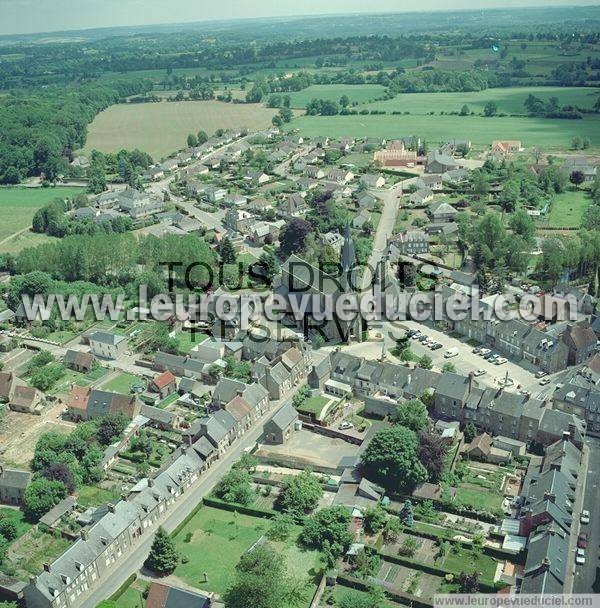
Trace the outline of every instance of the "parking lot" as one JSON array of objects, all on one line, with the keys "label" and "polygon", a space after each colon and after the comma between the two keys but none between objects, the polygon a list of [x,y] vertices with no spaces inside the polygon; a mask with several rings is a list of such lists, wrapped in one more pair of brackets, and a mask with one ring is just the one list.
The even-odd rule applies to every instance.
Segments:
[{"label": "parking lot", "polygon": [[[418,330],[443,346],[437,350],[432,350],[415,339],[410,339],[410,348],[418,357],[427,354],[433,360],[434,368],[441,369],[445,363],[451,362],[459,374],[465,375],[480,369],[487,373],[477,378],[480,384],[491,386],[498,386],[495,379],[504,379],[508,372],[508,377],[514,381],[513,389],[519,385],[527,390],[531,390],[534,395],[541,390],[538,379],[536,379],[534,373],[509,360],[502,365],[497,365],[485,359],[480,355],[473,353],[473,347],[463,340],[455,338],[434,328],[411,321],[407,321],[403,323],[409,330]],[[455,350],[457,354],[449,359],[444,356],[449,349]]]}]

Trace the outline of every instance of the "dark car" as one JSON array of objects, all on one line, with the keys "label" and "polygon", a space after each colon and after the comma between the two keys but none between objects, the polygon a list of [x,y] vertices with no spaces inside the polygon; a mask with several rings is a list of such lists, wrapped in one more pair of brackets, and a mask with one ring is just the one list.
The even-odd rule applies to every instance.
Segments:
[{"label": "dark car", "polygon": [[580,548],[587,548],[588,542],[588,534],[586,533],[580,533],[578,537],[577,543],[577,547]]}]

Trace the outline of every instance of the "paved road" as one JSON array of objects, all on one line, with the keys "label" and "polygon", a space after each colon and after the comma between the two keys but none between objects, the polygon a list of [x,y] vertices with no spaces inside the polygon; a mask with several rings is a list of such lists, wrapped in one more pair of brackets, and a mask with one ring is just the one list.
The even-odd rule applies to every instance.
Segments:
[{"label": "paved road", "polygon": [[[600,513],[598,509],[600,502],[600,439],[592,437],[586,437],[586,443],[590,449],[588,469],[579,473],[586,476],[586,485],[582,508],[590,510],[591,518],[590,524],[581,526],[581,531],[589,533],[590,541],[586,550],[586,564],[576,569],[573,593],[591,593],[600,591],[598,586],[593,587],[596,580],[600,581]],[[580,515],[574,512],[574,519]]]},{"label": "paved road", "polygon": [[368,270],[376,271],[382,258],[384,252],[387,246],[388,238],[392,235],[395,224],[399,206],[398,197],[401,192],[397,185],[385,191],[375,190],[371,191],[371,193],[381,199],[383,203],[382,214],[373,239],[373,248],[368,262],[369,266],[363,276],[362,290],[367,290],[372,279],[372,272]]},{"label": "paved road", "polygon": [[[233,463],[239,458],[245,448],[253,446],[261,436],[264,425],[284,403],[291,400],[292,394],[286,400],[272,409],[261,418],[252,430],[248,432],[230,448],[224,458],[214,463],[211,469],[203,474],[200,478],[165,515],[159,523],[169,532],[176,528],[202,499],[228,471]],[[112,595],[126,580],[132,573],[138,571],[142,566],[148,554],[153,538],[153,534],[147,534],[130,552],[126,558],[118,562],[110,569],[106,573],[101,582],[101,588],[95,588],[80,604],[80,608],[94,608],[98,603]]]}]

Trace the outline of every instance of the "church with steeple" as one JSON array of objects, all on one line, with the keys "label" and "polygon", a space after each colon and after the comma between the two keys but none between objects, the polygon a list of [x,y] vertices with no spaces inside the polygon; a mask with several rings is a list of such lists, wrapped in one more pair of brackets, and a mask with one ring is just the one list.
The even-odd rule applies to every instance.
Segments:
[{"label": "church with steeple", "polygon": [[[344,240],[340,255],[340,273],[327,272],[297,255],[293,254],[282,264],[280,273],[274,283],[274,292],[284,297],[288,303],[287,320],[295,325],[309,339],[319,334],[329,343],[354,342],[362,340],[362,322],[359,316],[351,321],[342,320],[336,317],[329,320],[319,318],[319,312],[326,310],[335,310],[336,301],[343,295],[354,292],[358,282],[355,247],[351,236],[349,224],[344,230]],[[304,294],[316,297],[309,300],[320,303],[314,310],[311,304],[301,319],[294,318],[293,299],[299,307],[301,299]]]}]

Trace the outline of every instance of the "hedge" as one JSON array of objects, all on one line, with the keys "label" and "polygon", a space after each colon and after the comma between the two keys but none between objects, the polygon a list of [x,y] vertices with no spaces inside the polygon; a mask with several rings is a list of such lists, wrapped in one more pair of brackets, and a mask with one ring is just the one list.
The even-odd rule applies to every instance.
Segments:
[{"label": "hedge", "polygon": [[199,502],[192,510],[176,527],[172,532],[171,535],[173,537],[177,536],[185,526],[198,512],[203,506],[203,502]]},{"label": "hedge", "polygon": [[[379,554],[382,559],[413,569],[422,571],[442,578],[451,573],[455,577],[459,576],[460,572],[451,571],[433,565],[421,563],[406,557],[391,554],[376,550],[375,547],[370,547]],[[481,578],[479,581],[479,587],[482,592],[488,592],[492,593],[505,586],[504,583],[497,584],[492,581],[487,581]]]},{"label": "hedge", "polygon": [[[472,548],[472,543],[461,540],[455,540],[449,536],[444,536],[442,533],[438,534],[430,532],[412,529],[409,527],[404,527],[402,531],[407,534],[424,538],[435,541],[440,540],[459,543],[466,548]],[[483,548],[483,552],[491,557],[508,560],[519,563],[524,563],[525,554],[523,551],[516,553],[500,548],[485,546]]]},{"label": "hedge", "polygon": [[124,582],[108,599],[116,602],[125,592],[137,579],[137,574],[133,573]]},{"label": "hedge", "polygon": [[229,511],[241,513],[252,516],[271,519],[275,517],[279,512],[269,509],[264,509],[233,503],[229,503],[212,496],[210,497],[203,497],[203,503],[204,505]]},{"label": "hedge", "polygon": [[[389,591],[391,590],[385,588],[386,596],[393,601],[399,603],[411,606],[415,608],[430,608],[434,605],[416,596],[406,593]],[[361,591],[368,591],[370,586],[367,582],[345,574],[339,574],[337,577],[337,581],[342,585]]]}]

